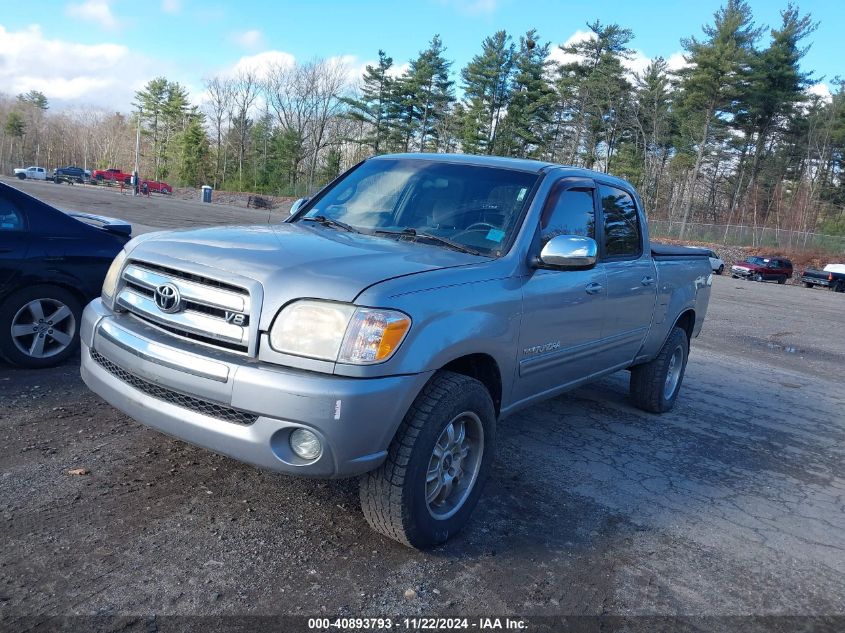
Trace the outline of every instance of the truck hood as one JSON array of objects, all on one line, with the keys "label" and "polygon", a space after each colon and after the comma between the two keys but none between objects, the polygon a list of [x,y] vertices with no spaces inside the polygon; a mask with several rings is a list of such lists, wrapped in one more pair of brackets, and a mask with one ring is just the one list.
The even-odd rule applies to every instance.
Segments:
[{"label": "truck hood", "polygon": [[222,227],[171,231],[144,236],[131,253],[131,258],[207,275],[206,268],[216,269],[215,278],[237,284],[240,276],[256,281],[263,287],[264,299],[260,327],[265,329],[282,305],[299,298],[319,298],[350,303],[365,289],[377,283],[393,278],[447,268],[475,264],[489,259],[419,242],[415,243],[346,232],[329,227],[286,223],[277,225]]}]

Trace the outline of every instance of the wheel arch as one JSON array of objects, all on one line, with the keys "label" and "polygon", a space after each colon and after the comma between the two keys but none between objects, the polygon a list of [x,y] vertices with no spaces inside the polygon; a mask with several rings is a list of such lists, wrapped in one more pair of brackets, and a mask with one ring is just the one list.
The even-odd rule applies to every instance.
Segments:
[{"label": "wheel arch", "polygon": [[502,393],[502,379],[499,365],[493,357],[485,353],[474,353],[458,357],[443,365],[440,369],[468,376],[481,382],[489,392],[498,418],[501,409]]}]

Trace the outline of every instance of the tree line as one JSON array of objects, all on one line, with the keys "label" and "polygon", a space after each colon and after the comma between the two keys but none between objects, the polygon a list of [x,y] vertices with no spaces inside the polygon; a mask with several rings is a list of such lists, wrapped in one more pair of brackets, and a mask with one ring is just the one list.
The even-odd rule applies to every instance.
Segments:
[{"label": "tree line", "polygon": [[682,237],[688,223],[736,224],[845,235],[845,191],[841,180],[845,145],[845,82],[835,77],[830,98],[809,93],[808,88],[817,80],[801,64],[817,24],[796,6],[788,4],[775,26],[758,26],[745,0],[727,0],[700,33],[682,40],[685,64],[673,70],[664,58],[653,59],[643,71],[631,72],[633,31],[617,24],[589,23],[588,36],[555,50],[534,28],[517,37],[501,30],[484,39],[479,50],[463,68],[456,70],[440,37],[435,35],[417,56],[401,66],[383,50],[360,78],[350,78],[348,68],[331,60],[319,59],[206,78],[202,103],[192,105],[184,87],[165,78],[152,79],[137,95],[131,113],[52,113],[40,92],[0,99],[0,164],[82,162],[132,168],[137,125],[142,133],[142,172],[180,184],[282,195],[307,195],[368,155],[392,152],[459,152],[532,158],[588,168],[626,178],[639,188],[650,217],[677,223]]}]

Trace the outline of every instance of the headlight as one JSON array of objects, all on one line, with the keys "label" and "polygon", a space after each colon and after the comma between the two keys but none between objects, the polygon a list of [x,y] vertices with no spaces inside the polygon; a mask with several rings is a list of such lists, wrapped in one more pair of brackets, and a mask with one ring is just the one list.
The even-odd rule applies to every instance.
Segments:
[{"label": "headlight", "polygon": [[126,251],[122,249],[115,258],[108,270],[103,283],[102,290],[102,298],[110,305],[112,304],[118,280],[127,256]]},{"label": "headlight", "polygon": [[357,308],[353,305],[313,300],[302,300],[293,303],[282,309],[270,329],[269,338],[271,347],[279,352],[319,359],[355,364],[368,364],[382,362],[388,359],[402,342],[411,324],[410,318],[403,313],[392,310],[368,308]]}]

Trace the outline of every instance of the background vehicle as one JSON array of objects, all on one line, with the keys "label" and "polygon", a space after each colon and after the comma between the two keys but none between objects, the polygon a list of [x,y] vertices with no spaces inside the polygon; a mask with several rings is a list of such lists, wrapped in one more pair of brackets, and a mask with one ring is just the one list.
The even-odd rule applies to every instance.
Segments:
[{"label": "background vehicle", "polygon": [[752,256],[746,258],[742,263],[731,266],[731,274],[733,278],[743,278],[755,281],[776,281],[780,284],[784,284],[793,275],[793,269],[792,264],[788,259],[780,257],[764,257]]},{"label": "background vehicle", "polygon": [[129,238],[131,227],[123,222],[94,215],[63,212],[5,184],[0,183],[0,355],[14,364],[29,367],[45,367],[62,362],[76,349],[83,305],[99,294],[106,272],[111,262]]},{"label": "background vehicle", "polygon": [[32,166],[25,168],[14,168],[14,175],[21,179],[46,180],[48,176],[48,172],[45,168],[36,166]]},{"label": "background vehicle", "polygon": [[91,173],[89,171],[77,166],[67,166],[65,167],[57,167],[53,172],[53,179],[57,182],[64,181],[80,183],[80,184],[85,182],[91,178]]},{"label": "background vehicle", "polygon": [[92,178],[99,182],[109,181],[118,182],[122,182],[125,184],[131,184],[132,174],[123,173],[121,169],[113,168],[101,170],[94,170],[92,173]]},{"label": "background vehicle", "polygon": [[360,498],[365,517],[374,529],[412,547],[426,547],[445,541],[468,521],[493,463],[497,420],[529,405],[621,369],[630,369],[630,393],[636,406],[655,413],[672,409],[682,384],[691,339],[701,331],[713,276],[705,250],[650,244],[641,202],[629,183],[601,173],[526,160],[471,156],[414,154],[371,158],[352,169],[309,201],[298,201],[289,220],[278,226],[226,227],[148,234],[134,239],[114,261],[101,295],[84,310],[81,375],[90,388],[118,408],[147,425],[254,465],[302,476],[335,477],[361,475]]},{"label": "background vehicle", "polygon": [[710,261],[711,269],[716,273],[720,275],[723,274],[725,266],[724,262],[718,255],[715,251],[709,250],[708,249],[707,254]]},{"label": "background vehicle", "polygon": [[147,186],[149,191],[155,193],[168,194],[172,194],[172,187],[168,183],[159,181],[145,179],[141,181],[142,188],[145,183]]},{"label": "background vehicle", "polygon": [[845,292],[845,264],[827,264],[822,271],[812,268],[806,268],[800,279],[806,288],[811,288],[815,286],[821,286],[826,287],[837,292]]}]

